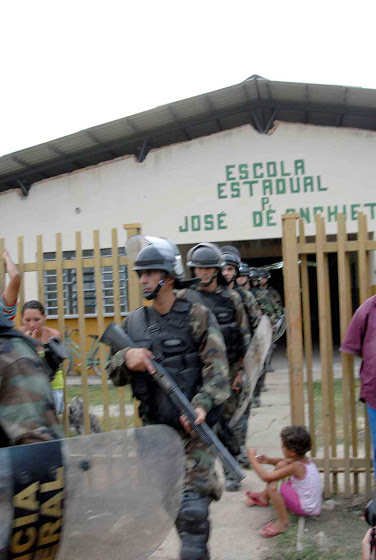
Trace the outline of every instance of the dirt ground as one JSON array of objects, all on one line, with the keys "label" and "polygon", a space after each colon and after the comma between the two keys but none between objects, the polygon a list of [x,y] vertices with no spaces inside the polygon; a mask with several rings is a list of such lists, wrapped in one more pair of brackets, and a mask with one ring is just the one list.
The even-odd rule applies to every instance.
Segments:
[{"label": "dirt ground", "polygon": [[320,516],[306,519],[304,535],[302,539],[303,548],[302,552],[296,553],[298,518],[291,516],[292,525],[289,531],[273,540],[273,548],[267,554],[265,560],[320,560],[324,559],[337,560],[357,560],[361,558],[361,542],[368,527],[364,519],[363,514],[366,498],[358,495],[356,498],[348,499],[337,497],[324,503],[323,511]]}]

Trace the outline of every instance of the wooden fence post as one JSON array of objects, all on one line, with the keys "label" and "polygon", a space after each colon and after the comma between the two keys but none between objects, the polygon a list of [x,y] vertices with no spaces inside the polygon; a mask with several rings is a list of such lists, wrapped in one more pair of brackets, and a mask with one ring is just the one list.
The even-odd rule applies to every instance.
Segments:
[{"label": "wooden fence post", "polygon": [[288,351],[290,383],[291,420],[293,424],[298,424],[302,425],[305,423],[304,410],[303,354],[302,322],[301,313],[301,300],[297,243],[296,222],[299,214],[286,214],[282,216],[283,236],[283,261],[284,265],[283,269],[285,302],[287,315],[288,345]]}]

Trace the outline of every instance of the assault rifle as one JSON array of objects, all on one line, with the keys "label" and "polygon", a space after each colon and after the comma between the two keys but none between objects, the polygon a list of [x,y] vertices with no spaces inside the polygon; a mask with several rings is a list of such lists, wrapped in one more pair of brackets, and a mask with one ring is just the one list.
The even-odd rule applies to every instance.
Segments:
[{"label": "assault rifle", "polygon": [[[201,440],[210,448],[213,450],[222,463],[225,468],[238,483],[245,477],[242,470],[237,462],[205,422],[198,425],[194,424],[197,417],[195,409],[164,367],[157,360],[150,359],[156,371],[153,377],[165,394],[167,394],[178,410],[187,417],[193,429]],[[115,353],[127,347],[137,348],[137,346],[131,338],[124,332],[122,328],[115,323],[111,323],[106,329],[100,339],[101,342],[109,346],[112,350]]]}]

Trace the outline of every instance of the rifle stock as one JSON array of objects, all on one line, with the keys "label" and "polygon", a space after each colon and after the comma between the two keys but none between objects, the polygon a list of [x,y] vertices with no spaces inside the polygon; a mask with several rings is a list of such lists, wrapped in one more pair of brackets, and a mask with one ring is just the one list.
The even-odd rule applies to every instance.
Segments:
[{"label": "rifle stock", "polygon": [[[221,461],[226,470],[231,474],[236,481],[240,482],[245,476],[238,463],[224,446],[206,423],[205,421],[199,425],[194,424],[197,416],[193,406],[163,366],[155,360],[151,360],[156,372],[154,375],[155,380],[169,397],[179,411],[187,417],[193,429],[201,440],[210,448],[214,451],[217,456]],[[109,346],[115,353],[127,347],[137,348],[137,346],[131,338],[124,332],[122,328],[115,323],[111,323],[106,329],[100,339],[101,342]]]}]

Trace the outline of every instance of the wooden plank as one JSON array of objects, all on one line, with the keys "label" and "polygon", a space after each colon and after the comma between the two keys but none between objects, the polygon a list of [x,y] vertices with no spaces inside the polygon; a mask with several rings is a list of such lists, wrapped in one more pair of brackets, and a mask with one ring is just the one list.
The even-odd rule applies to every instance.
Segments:
[{"label": "wooden plank", "polygon": [[[312,447],[311,452],[314,456],[316,452],[316,441],[314,415],[314,403],[313,380],[312,355],[312,344],[311,321],[310,298],[308,268],[308,262],[307,255],[300,256],[301,262],[300,270],[301,274],[302,298],[303,320],[304,342],[304,351],[306,363],[308,406],[309,429],[312,442]],[[304,220],[300,218],[299,222],[300,242],[304,244],[305,236]]]},{"label": "wooden plank", "polygon": [[[127,270],[128,286],[128,310],[131,311],[136,309],[142,305],[142,299],[138,276],[137,273],[132,270],[133,263],[128,256]],[[141,224],[125,224],[124,227],[127,233],[127,240],[134,235],[141,235]],[[140,402],[133,398],[134,420],[136,427],[142,426],[142,421],[139,415],[139,408]]]},{"label": "wooden plank", "polygon": [[[346,226],[346,219],[344,214],[337,214],[338,233],[337,237],[338,243],[338,253],[337,257],[338,277],[339,303],[340,335],[341,341],[344,337],[349,323],[349,317],[351,317],[351,311],[349,308],[348,292],[352,289],[348,284],[348,279],[346,271],[346,262],[348,258],[345,249],[345,244],[347,239]],[[349,354],[341,353],[342,369],[342,388],[343,410],[344,448],[344,488],[346,497],[351,497],[350,470],[350,419],[351,415],[350,392],[350,385],[352,374],[351,363],[349,360]]]},{"label": "wooden plank", "polygon": [[[361,458],[353,456],[350,456],[349,459],[350,469],[352,473],[355,470],[362,469],[366,469],[368,465],[368,467],[372,467],[372,461],[367,462],[366,458],[362,457]],[[336,458],[331,458],[329,461],[330,469],[340,469],[344,471],[345,467],[345,459],[338,457]],[[324,468],[324,459],[321,457],[313,457],[315,464],[320,468]]]},{"label": "wooden plank", "polygon": [[84,293],[83,270],[82,243],[81,232],[76,232],[76,257],[75,264],[76,272],[77,294],[79,341],[81,360],[82,395],[84,407],[84,426],[85,434],[90,434],[89,400],[88,385],[88,373],[86,355],[86,335],[85,314]]},{"label": "wooden plank", "polygon": [[[97,326],[97,330],[99,337],[104,332],[105,328],[103,304],[102,279],[102,272],[100,258],[100,237],[99,230],[95,230],[93,233],[94,253],[94,260],[95,264],[94,268],[95,274],[96,298]],[[101,377],[101,388],[104,414],[103,419],[104,431],[110,431],[109,405],[109,395],[107,377],[107,373],[105,369],[105,365],[107,352],[104,344],[100,344],[99,352]]]},{"label": "wooden plank", "polygon": [[[315,243],[298,243],[298,252],[301,254],[312,254],[316,253],[316,247]],[[323,246],[324,252],[329,253],[336,253],[338,250],[337,241],[326,241]],[[358,251],[359,247],[359,240],[346,241],[345,247],[346,251],[351,252]],[[376,250],[376,240],[367,239],[365,243],[364,247],[367,251],[371,251]]]},{"label": "wooden plank", "polygon": [[23,236],[18,236],[18,262],[17,266],[21,276],[21,283],[19,293],[19,307],[21,310],[25,302],[25,288],[24,265],[24,240]]},{"label": "wooden plank", "polygon": [[[128,275],[128,305],[129,311],[133,311],[142,305],[142,298],[139,283],[138,277],[137,273],[132,270],[133,263],[128,256],[128,265],[127,269]],[[124,227],[127,233],[127,239],[135,235],[141,235],[141,226],[138,224],[125,224]]]},{"label": "wooden plank", "polygon": [[[113,261],[112,265],[113,271],[114,309],[115,320],[118,324],[121,322],[120,307],[120,298],[119,275],[118,250],[118,233],[116,228],[112,228],[112,257]],[[127,421],[125,411],[125,387],[119,387],[117,391],[119,400],[120,420],[120,427],[125,430]]]},{"label": "wooden plank", "polygon": [[[370,285],[370,279],[368,274],[367,261],[367,251],[366,246],[368,237],[366,217],[364,213],[358,212],[358,239],[359,243],[358,256],[358,269],[359,277],[358,275],[359,287],[359,303],[361,304],[368,298]],[[365,452],[366,460],[370,459],[370,447],[369,443],[370,439],[370,432],[366,409],[364,405],[365,435]],[[366,493],[369,497],[371,493],[371,472],[366,471]]]},{"label": "wooden plank", "polygon": [[[67,259],[63,261],[63,269],[70,269],[75,268],[76,264],[75,259]],[[94,258],[85,258],[82,265],[83,269],[88,268],[94,268],[95,264]],[[55,259],[50,261],[45,261],[43,267],[44,270],[56,270],[56,263]],[[38,265],[35,261],[35,263],[25,263],[25,272],[34,272],[38,270]],[[102,266],[112,266],[112,257],[101,257],[100,261]],[[129,262],[126,256],[119,256],[118,261],[119,265],[125,265]]]},{"label": "wooden plank", "polygon": [[[56,233],[56,273],[57,295],[58,328],[63,340],[65,335],[65,322],[64,315],[65,317],[64,302],[63,277],[63,271],[62,264],[63,260],[62,243],[62,237],[61,233]],[[64,430],[67,438],[69,435],[69,421],[68,410],[67,379],[68,360],[65,360],[63,365],[64,385],[64,404],[65,402],[63,417]]]},{"label": "wooden plank", "polygon": [[[356,406],[357,402],[356,387],[356,380],[355,376],[353,355],[349,355],[348,364],[350,372],[349,376],[350,388],[350,408],[351,430],[351,436],[352,454],[356,457],[358,454],[358,432],[357,428],[358,418]],[[347,307],[349,310],[348,322],[350,322],[353,313],[352,294],[352,288],[351,269],[349,255],[347,255],[346,266],[346,281],[349,289],[347,293]],[[359,492],[359,478],[357,473],[354,473],[353,478],[353,493],[358,494]]]},{"label": "wooden plank", "polygon": [[44,290],[44,263],[43,248],[43,244],[42,235],[39,234],[37,237],[37,272],[38,294],[38,300],[42,303],[43,307],[45,305]]},{"label": "wooden plank", "polygon": [[[335,399],[334,386],[333,363],[333,345],[332,322],[331,303],[330,282],[329,269],[328,254],[325,254],[324,257],[326,293],[327,300],[328,332],[328,352],[327,356],[328,364],[328,386],[330,406],[329,408],[330,418],[330,436],[332,453],[332,457],[337,457],[336,432],[336,418]],[[333,492],[338,493],[338,486],[337,475],[333,474]]]},{"label": "wooden plank", "polygon": [[282,216],[283,238],[283,259],[284,265],[283,269],[285,302],[287,317],[288,340],[290,341],[288,353],[289,357],[290,391],[292,424],[304,424],[305,419],[304,414],[304,391],[303,368],[303,347],[299,269],[297,247],[296,221],[297,219],[297,214],[286,214]]},{"label": "wooden plank", "polygon": [[328,345],[329,339],[327,299],[327,288],[325,266],[324,241],[325,243],[325,225],[324,220],[320,215],[316,215],[317,272],[318,297],[319,317],[319,329],[320,355],[322,379],[322,425],[324,444],[324,496],[328,498],[331,494],[329,472],[329,464],[330,452],[329,448],[330,436],[330,410],[328,374],[328,356],[329,350]]}]

